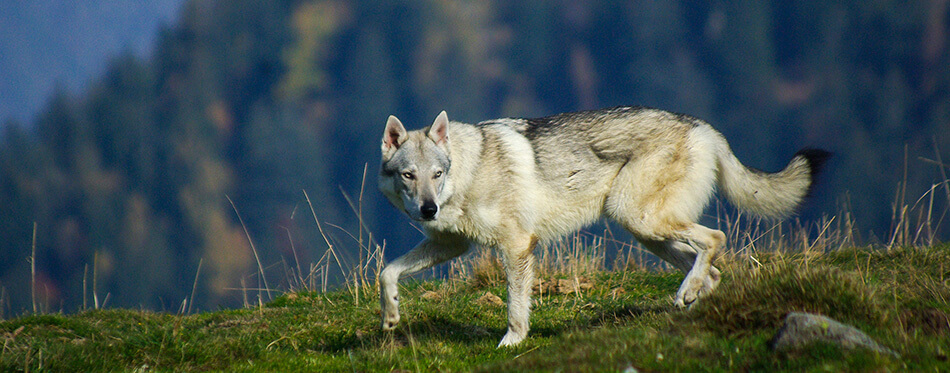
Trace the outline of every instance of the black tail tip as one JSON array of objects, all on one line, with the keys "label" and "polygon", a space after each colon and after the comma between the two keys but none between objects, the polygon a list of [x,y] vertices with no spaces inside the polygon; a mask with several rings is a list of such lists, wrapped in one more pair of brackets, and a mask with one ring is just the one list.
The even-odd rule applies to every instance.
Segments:
[{"label": "black tail tip", "polygon": [[803,148],[795,154],[796,157],[800,156],[805,158],[808,162],[813,178],[822,170],[826,161],[834,154],[825,150],[816,148]]},{"label": "black tail tip", "polygon": [[821,149],[815,148],[803,148],[795,154],[795,157],[804,157],[808,163],[811,177],[811,182],[808,188],[808,191],[806,195],[810,196],[816,184],[817,179],[825,164],[834,153]]}]

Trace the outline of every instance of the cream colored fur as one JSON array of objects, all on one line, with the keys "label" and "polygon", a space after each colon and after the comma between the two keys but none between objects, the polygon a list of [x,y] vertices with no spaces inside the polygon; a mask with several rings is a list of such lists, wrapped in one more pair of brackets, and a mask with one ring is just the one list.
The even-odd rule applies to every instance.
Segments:
[{"label": "cream colored fur", "polygon": [[645,247],[687,274],[675,297],[675,305],[683,307],[714,290],[721,274],[711,263],[727,239],[723,233],[696,223],[718,186],[735,206],[762,216],[781,217],[791,213],[802,201],[812,183],[812,175],[825,154],[813,157],[796,156],[782,172],[769,174],[753,171],[742,165],[733,155],[725,139],[709,125],[694,118],[646,108],[618,108],[606,110],[563,114],[541,119],[501,119],[473,125],[449,121],[444,111],[429,128],[408,132],[394,116],[389,118],[383,138],[379,187],[389,200],[423,227],[428,237],[412,250],[387,265],[379,277],[383,329],[393,329],[398,322],[398,279],[458,256],[475,243],[499,249],[508,278],[508,330],[498,346],[519,344],[528,333],[535,246],[555,239],[608,216],[628,229]]}]

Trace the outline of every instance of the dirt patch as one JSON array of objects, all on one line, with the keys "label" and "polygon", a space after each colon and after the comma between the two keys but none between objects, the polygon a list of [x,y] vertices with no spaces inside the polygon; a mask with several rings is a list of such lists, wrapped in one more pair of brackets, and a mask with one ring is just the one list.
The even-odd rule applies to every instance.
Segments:
[{"label": "dirt patch", "polygon": [[422,300],[423,299],[437,301],[442,300],[443,296],[439,293],[434,291],[427,291],[421,295]]},{"label": "dirt patch", "polygon": [[565,279],[535,280],[532,290],[536,294],[542,293],[549,294],[570,294],[581,291],[592,289],[594,285],[592,281],[585,277],[578,277],[573,279]]}]

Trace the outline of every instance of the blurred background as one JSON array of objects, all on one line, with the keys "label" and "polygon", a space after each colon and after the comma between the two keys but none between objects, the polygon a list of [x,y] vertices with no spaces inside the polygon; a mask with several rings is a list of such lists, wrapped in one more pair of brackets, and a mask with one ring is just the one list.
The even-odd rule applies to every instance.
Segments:
[{"label": "blurred background", "polygon": [[356,265],[365,248],[385,244],[388,260],[404,252],[423,236],[375,190],[380,135],[388,115],[395,114],[412,129],[428,125],[442,109],[454,120],[472,122],[505,116],[528,117],[619,105],[645,105],[697,116],[721,130],[745,165],[769,171],[779,170],[801,146],[821,147],[836,153],[811,200],[797,218],[805,224],[831,215],[854,223],[861,243],[887,242],[903,206],[929,206],[938,239],[947,239],[945,178],[950,151],[950,0],[736,1],[663,1],[168,0],[0,1],[0,6],[0,316],[9,317],[30,309],[32,287],[45,310],[73,312],[96,301],[113,306],[175,311],[195,290],[194,310],[241,306],[249,289],[265,285],[258,274],[262,268],[271,288],[291,286],[288,273],[308,273],[311,265],[323,261],[330,242],[346,267]]}]

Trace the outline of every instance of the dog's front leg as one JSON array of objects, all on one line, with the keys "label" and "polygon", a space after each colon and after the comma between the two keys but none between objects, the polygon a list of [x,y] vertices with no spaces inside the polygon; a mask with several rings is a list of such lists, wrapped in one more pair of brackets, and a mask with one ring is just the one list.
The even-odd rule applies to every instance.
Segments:
[{"label": "dog's front leg", "polygon": [[400,318],[398,307],[398,288],[399,270],[390,265],[384,269],[379,278],[381,315],[382,321],[382,330],[393,330],[398,323]]},{"label": "dog's front leg", "polygon": [[507,277],[508,300],[507,304],[508,312],[508,328],[507,332],[500,342],[498,347],[517,345],[526,337],[530,327],[531,290],[534,278],[534,261],[533,250],[537,243],[537,238],[532,235],[511,245],[500,246]]},{"label": "dog's front leg", "polygon": [[398,279],[407,276],[463,254],[467,249],[469,245],[466,240],[444,238],[437,241],[427,238],[421,242],[414,248],[385,267],[379,276],[380,292],[380,299],[382,326],[383,330],[393,330],[400,320],[398,306],[399,301],[398,288]]}]

